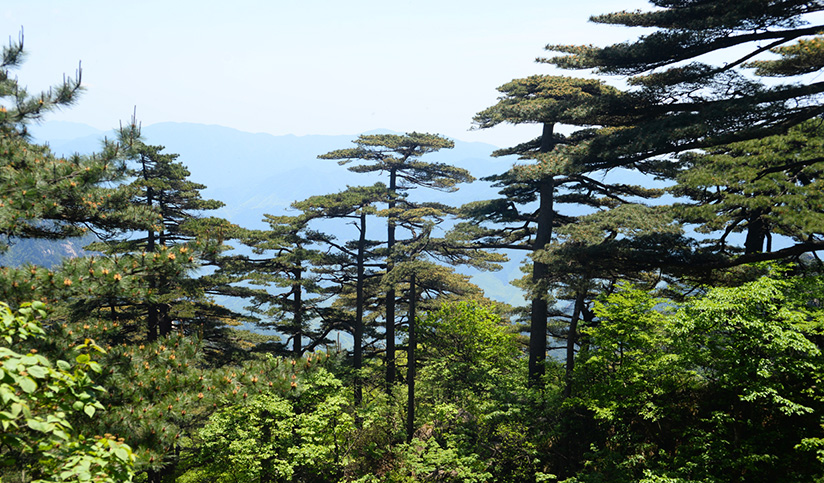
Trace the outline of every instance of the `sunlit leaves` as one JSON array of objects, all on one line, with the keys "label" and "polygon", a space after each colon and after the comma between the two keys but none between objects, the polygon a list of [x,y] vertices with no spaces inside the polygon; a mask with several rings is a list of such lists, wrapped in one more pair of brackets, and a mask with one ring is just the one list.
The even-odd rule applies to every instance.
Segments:
[{"label": "sunlit leaves", "polygon": [[[623,109],[611,108],[612,112],[626,114],[624,124],[629,130],[602,133],[590,145],[581,162],[600,163],[602,167],[630,166],[638,161],[688,150],[780,133],[792,125],[821,114],[820,95],[824,86],[816,81],[787,84],[764,83],[748,69],[756,66],[755,75],[796,76],[817,71],[822,67],[819,40],[822,25],[808,25],[823,8],[819,1],[799,0],[776,2],[764,0],[653,2],[660,7],[649,11],[627,11],[591,17],[594,22],[657,29],[633,40],[604,47],[564,45],[548,45],[547,49],[562,54],[540,60],[567,69],[594,69],[598,74],[630,76],[625,80],[633,87],[625,97],[630,100]],[[781,56],[777,61],[769,59],[768,51]],[[720,60],[712,64],[708,54],[716,54]]]},{"label": "sunlit leaves", "polygon": [[[809,302],[821,296],[817,277],[780,280],[781,273],[733,288],[710,288],[702,295],[688,299],[679,307],[666,299],[657,299],[638,289],[624,285],[593,308],[598,318],[584,330],[582,361],[575,378],[580,392],[570,404],[586,406],[601,423],[608,451],[597,452],[594,458],[601,464],[599,473],[618,481],[630,474],[638,478],[644,472],[701,480],[747,475],[756,470],[760,478],[780,478],[786,481],[806,481],[823,472],[815,457],[815,442],[822,438],[820,419],[822,396],[818,386],[822,352],[815,343],[820,327],[820,306]],[[637,454],[649,455],[639,460]]]},{"label": "sunlit leaves", "polygon": [[[134,458],[130,447],[110,434],[93,438],[83,435],[71,422],[83,413],[88,419],[104,408],[98,400],[103,390],[92,382],[90,372],[101,372],[101,367],[89,354],[104,351],[87,338],[83,343],[76,346],[74,351],[80,351],[75,364],[60,360],[54,365],[34,349],[24,355],[0,344],[0,441],[3,446],[0,456],[6,457],[20,455],[25,458],[34,457],[38,467],[34,475],[37,481],[95,481],[116,482],[131,481]],[[3,320],[0,332],[6,342],[16,348],[33,339],[46,339],[38,319],[45,314],[43,303],[25,304],[19,314],[13,314],[6,304],[0,305],[0,314]]]},{"label": "sunlit leaves", "polygon": [[402,135],[361,135],[354,141],[356,148],[337,150],[318,156],[322,159],[338,159],[340,164],[356,162],[362,163],[349,167],[350,171],[362,173],[367,172],[394,172],[405,186],[399,186],[399,188],[422,186],[454,192],[456,183],[469,182],[474,179],[466,170],[441,163],[425,162],[418,159],[426,154],[454,147],[454,142],[439,135],[414,132]]},{"label": "sunlit leaves", "polygon": [[778,54],[781,58],[777,60],[770,60],[754,61],[748,64],[748,67],[754,67],[756,75],[769,76],[793,76],[817,71],[824,66],[824,37],[817,36],[807,39],[801,39],[794,44],[773,49],[774,53]]}]

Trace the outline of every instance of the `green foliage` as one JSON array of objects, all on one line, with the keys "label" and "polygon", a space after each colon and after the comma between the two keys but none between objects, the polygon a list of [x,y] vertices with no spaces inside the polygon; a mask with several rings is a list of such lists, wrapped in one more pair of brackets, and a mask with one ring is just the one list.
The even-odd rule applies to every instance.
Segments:
[{"label": "green foliage", "polygon": [[512,370],[512,363],[520,354],[515,336],[492,309],[475,302],[456,302],[443,305],[438,309],[431,311],[418,322],[421,366],[419,378],[431,390],[444,391],[438,400],[459,403],[471,403],[474,395],[486,394],[502,386],[511,388],[518,379],[517,373]]},{"label": "green foliage", "polygon": [[101,382],[111,389],[102,401],[110,409],[96,421],[96,427],[128,437],[136,452],[136,468],[140,471],[170,472],[177,466],[188,469],[188,455],[197,451],[192,442],[211,414],[225,406],[237,404],[264,394],[296,397],[304,393],[306,387],[304,380],[321,371],[330,356],[310,354],[304,358],[291,360],[269,356],[250,360],[241,365],[222,365],[215,368],[208,363],[202,340],[177,334],[150,344],[116,346],[110,350],[108,365],[113,367]]},{"label": "green foliage", "polygon": [[586,341],[583,356],[583,372],[586,378],[579,383],[589,393],[599,394],[598,400],[588,400],[588,407],[596,418],[609,420],[630,414],[641,409],[640,418],[654,422],[661,418],[662,404],[655,401],[665,395],[670,396],[682,381],[668,379],[674,376],[678,356],[671,354],[672,340],[672,322],[661,309],[666,307],[667,301],[653,298],[645,291],[624,285],[619,287],[617,292],[607,297],[608,304],[597,302],[592,310],[598,318],[597,325],[582,329],[582,336]]},{"label": "green foliage", "polygon": [[117,145],[106,142],[102,153],[92,156],[55,157],[46,146],[34,145],[28,138],[26,124],[41,119],[47,112],[73,104],[81,93],[80,73],[74,78],[64,78],[63,82],[47,91],[33,95],[20,85],[13,71],[21,66],[24,56],[22,37],[3,48],[0,64],[0,170],[0,231],[5,237],[54,239],[84,235],[90,226],[102,229],[125,225],[134,227],[147,214],[140,209],[129,205],[127,193],[113,185],[123,179],[124,172]]},{"label": "green foliage", "polygon": [[[793,76],[820,71],[822,64],[821,26],[802,24],[824,6],[813,0],[656,1],[652,12],[624,12],[594,17],[595,22],[657,29],[636,41],[605,47],[549,46],[562,54],[546,61],[562,67],[629,76],[625,92],[597,80],[535,75],[502,85],[499,102],[476,115],[476,125],[541,123],[542,136],[496,153],[518,155],[524,161],[488,179],[500,189],[500,199],[470,203],[460,210],[467,220],[443,240],[432,237],[434,227],[457,211],[443,204],[412,201],[406,191],[419,186],[449,191],[473,178],[465,170],[420,159],[454,143],[434,134],[363,135],[351,147],[322,155],[363,173],[389,173],[389,182],[295,202],[298,217],[267,216],[268,232],[243,232],[256,257],[226,256],[224,241],[240,231],[224,220],[198,216],[222,203],[204,199],[177,156],[142,142],[133,123],[98,155],[60,159],[28,140],[25,125],[51,109],[72,103],[80,89],[79,76],[43,94],[30,96],[11,75],[22,59],[21,42],[3,49],[0,73],[0,231],[7,239],[60,238],[83,234],[88,226],[105,231],[104,256],[77,258],[49,268],[28,265],[0,269],[0,297],[20,312],[0,305],[0,455],[9,469],[1,475],[25,481],[129,481],[135,468],[147,482],[323,481],[572,482],[814,481],[824,479],[824,395],[821,391],[824,282],[812,263],[785,272],[761,265],[711,276],[735,287],[708,287],[674,302],[651,295],[666,280],[674,292],[690,280],[673,278],[698,260],[702,268],[795,255],[822,247],[821,123],[820,97],[824,84],[817,79],[793,85],[763,83],[757,76]],[[520,282],[532,300],[528,373],[514,330],[486,305],[468,279],[435,262],[490,268],[501,258],[475,252],[486,247],[528,250],[532,272]],[[293,353],[308,355],[292,360],[240,351],[220,328],[240,317],[216,306],[206,294],[256,295],[252,303],[293,340]],[[395,367],[395,304],[411,306],[413,279],[424,311],[409,361],[397,356],[398,377],[417,384],[417,407],[404,407]],[[638,204],[665,191],[605,181],[601,173],[619,166],[674,180],[678,203],[665,209]],[[354,370],[311,351],[334,330],[352,331],[355,339]],[[322,218],[354,219],[359,240],[340,242],[310,226]],[[547,333],[567,338],[566,366],[545,360]],[[368,240],[366,221],[377,215],[387,219],[387,243]],[[698,253],[675,219],[713,236]],[[362,355],[381,338],[377,322],[384,317],[385,365]],[[697,60],[720,50],[741,52],[718,67]],[[790,236],[796,246],[770,254],[771,235]],[[29,300],[54,302],[45,331],[37,322],[44,307]],[[730,259],[740,251],[727,238],[745,231],[744,258]],[[407,444],[401,422],[405,412],[417,415]],[[549,310],[553,300],[575,300],[572,311]],[[587,212],[568,217],[560,208],[575,203]],[[196,279],[191,273],[207,264],[222,267]],[[556,133],[556,123],[576,127],[572,134]],[[616,282],[623,277],[646,287]],[[396,241],[396,227],[409,236]]]},{"label": "green foliage", "polygon": [[[652,2],[658,7],[650,11],[626,11],[592,17],[592,21],[603,24],[643,27],[654,30],[634,40],[604,47],[549,44],[546,49],[559,54],[541,61],[567,69],[593,69],[598,74],[627,76],[632,91],[623,104],[612,108],[613,114],[626,116],[621,125],[600,130],[580,155],[578,162],[603,167],[630,166],[654,168],[661,155],[782,133],[790,126],[821,114],[820,93],[824,88],[822,81],[808,82],[796,76],[822,69],[820,46],[821,25],[816,25],[815,13],[823,10],[820,2],[812,0],[773,2],[769,0],[721,0],[712,2],[694,1]],[[758,75],[789,76],[794,84],[764,83]],[[762,54],[768,51],[780,57],[776,60]]]},{"label": "green foliage", "polygon": [[[475,115],[474,122],[481,128],[487,128],[506,122],[514,124],[530,123],[559,122],[570,125],[586,126],[612,124],[615,120],[610,120],[608,107],[620,100],[621,92],[599,80],[573,78],[558,76],[536,75],[521,79],[515,79],[497,89],[503,94],[499,103]],[[517,152],[524,152],[524,144]]]},{"label": "green foliage", "polygon": [[430,312],[419,321],[420,358],[417,424],[415,438],[404,450],[406,470],[424,481],[523,481],[540,468],[536,444],[543,429],[536,424],[527,425],[533,400],[524,397],[522,390],[526,381],[525,361],[512,329],[489,307],[476,302],[452,302]]},{"label": "green foliage", "polygon": [[783,281],[773,277],[764,277],[736,288],[710,288],[705,295],[687,300],[682,308],[673,311],[671,302],[653,298],[639,290],[626,286],[594,307],[599,320],[584,330],[586,345],[577,379],[581,393],[567,404],[588,408],[599,427],[592,440],[588,468],[579,474],[580,481],[635,481],[642,478],[673,478],[677,481],[807,481],[824,476],[824,467],[816,458],[815,440],[821,437],[820,415],[823,401],[817,387],[823,355],[814,341],[820,328],[820,308],[811,302],[821,296],[820,287],[804,279]]},{"label": "green foliage", "polygon": [[756,75],[767,76],[793,76],[818,71],[824,63],[824,38],[820,37],[800,38],[796,43],[771,49],[772,52],[780,56],[779,60],[761,60],[748,63],[748,67],[754,67]]},{"label": "green foliage", "polygon": [[697,232],[716,236],[701,241],[707,251],[720,255],[735,254],[739,251],[730,238],[731,233],[745,232],[744,253],[751,255],[761,252],[772,252],[772,235],[782,235],[791,239],[797,248],[806,249],[808,243],[819,238],[824,231],[824,220],[820,217],[824,204],[822,199],[821,156],[824,151],[824,130],[821,119],[814,119],[793,127],[786,134],[706,149],[703,153],[694,152],[681,157],[682,164],[671,192],[685,200],[672,206],[675,217],[684,223],[693,224]]},{"label": "green foliage", "polygon": [[[12,306],[17,306],[27,300],[41,300],[49,303],[53,310],[52,319],[67,325],[63,328],[74,333],[83,333],[103,343],[121,343],[130,338],[137,331],[143,334],[144,320],[140,317],[148,303],[167,302],[171,299],[147,283],[146,274],[150,273],[172,280],[179,280],[197,265],[190,248],[184,245],[151,253],[142,252],[131,254],[107,256],[95,256],[67,259],[59,266],[50,269],[32,266],[13,268],[6,267],[0,268],[0,292]],[[176,293],[184,292],[193,299],[198,295],[196,288],[182,282]],[[189,315],[171,309],[171,317]],[[74,338],[68,338],[65,343],[71,342]]]},{"label": "green foliage", "polygon": [[396,190],[394,179],[395,174],[403,184],[396,187],[400,189],[408,189],[416,186],[420,186],[453,191],[457,183],[474,180],[467,170],[440,163],[423,162],[418,159],[424,155],[443,149],[454,148],[454,142],[438,135],[414,132],[401,135],[361,135],[354,142],[357,147],[338,150],[319,156],[322,159],[337,159],[341,165],[356,161],[362,161],[368,163],[353,166],[348,169],[354,172],[388,172],[391,176],[390,189]]},{"label": "green foliage", "polygon": [[211,416],[207,425],[200,430],[196,440],[200,448],[197,458],[200,462],[198,469],[183,476],[181,480],[187,482],[211,481],[222,482],[293,481],[298,482],[335,481],[341,478],[351,450],[349,439],[354,428],[354,419],[349,411],[350,403],[340,380],[327,371],[321,369],[302,381],[303,388],[299,394],[292,395],[267,391],[250,398],[246,402],[226,407]]},{"label": "green foliage", "polygon": [[[467,453],[459,448],[454,438],[449,438],[443,447],[437,438],[429,438],[423,441],[416,439],[404,448],[405,469],[411,476],[411,481],[424,481],[477,483],[495,481],[492,474],[488,470],[489,463],[477,454]],[[393,481],[404,481],[402,480],[389,480]]]},{"label": "green foliage", "polygon": [[43,303],[25,304],[16,316],[6,304],[0,305],[0,362],[0,428],[0,475],[8,471],[5,467],[30,474],[33,482],[87,482],[96,481],[114,482],[132,481],[134,456],[130,447],[110,434],[92,438],[78,431],[72,421],[94,418],[104,408],[97,398],[106,390],[92,382],[90,373],[100,373],[102,368],[91,356],[105,351],[88,339],[72,351],[76,356],[73,363],[58,359],[54,364],[33,349],[29,353],[21,354],[9,348],[22,346],[47,336],[36,318],[45,316]]}]

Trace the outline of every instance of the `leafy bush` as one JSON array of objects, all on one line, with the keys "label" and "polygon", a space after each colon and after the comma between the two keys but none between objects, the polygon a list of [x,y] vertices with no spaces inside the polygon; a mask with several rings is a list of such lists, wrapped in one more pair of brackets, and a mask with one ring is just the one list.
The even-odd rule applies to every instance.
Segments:
[{"label": "leafy bush", "polygon": [[817,458],[815,442],[822,438],[821,416],[824,406],[819,384],[823,356],[816,342],[821,331],[820,285],[798,277],[788,281],[768,276],[735,288],[709,288],[704,295],[687,300],[681,309],[663,311],[673,303],[652,298],[648,293],[626,285],[593,308],[599,321],[584,331],[586,338],[578,380],[579,396],[568,404],[589,410],[597,425],[586,468],[575,481],[811,481],[824,476],[824,467]]},{"label": "leafy bush", "polygon": [[354,419],[348,411],[351,403],[343,390],[341,381],[323,368],[309,375],[303,382],[303,391],[287,396],[274,391],[251,397],[248,401],[227,407],[215,413],[199,434],[200,449],[198,470],[185,474],[181,481],[226,482],[288,481],[293,482],[337,481],[342,475],[349,451],[348,438],[354,427]]},{"label": "leafy bush", "polygon": [[79,352],[73,364],[60,359],[54,364],[35,350],[23,354],[11,349],[45,337],[45,332],[36,318],[45,314],[44,305],[38,302],[23,305],[16,316],[6,304],[0,303],[0,425],[0,455],[6,474],[14,470],[24,481],[43,482],[118,482],[131,481],[134,457],[129,446],[110,435],[90,437],[79,433],[69,420],[83,416],[91,418],[104,407],[96,400],[96,393],[104,392],[102,387],[94,385],[89,372],[101,373],[101,366],[90,355],[104,351],[88,339],[76,347]]}]

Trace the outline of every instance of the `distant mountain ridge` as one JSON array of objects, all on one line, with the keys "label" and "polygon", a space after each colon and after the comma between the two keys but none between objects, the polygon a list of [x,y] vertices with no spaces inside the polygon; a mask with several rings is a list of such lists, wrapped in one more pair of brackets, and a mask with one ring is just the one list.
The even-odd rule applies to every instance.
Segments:
[{"label": "distant mountain ridge", "polygon": [[63,259],[83,256],[88,253],[82,248],[95,240],[91,235],[86,237],[57,240],[35,240],[31,239],[17,240],[12,240],[8,249],[0,255],[0,265],[15,267],[30,264],[50,268],[60,264]]},{"label": "distant mountain ridge", "polygon": [[[148,144],[165,146],[165,152],[180,154],[179,160],[191,171],[191,180],[206,185],[203,195],[223,202],[227,205],[213,214],[248,228],[265,228],[263,214],[286,214],[290,204],[310,196],[333,193],[354,185],[370,185],[379,181],[386,182],[384,176],[352,173],[334,161],[317,159],[318,155],[337,149],[350,147],[358,135],[274,135],[263,133],[251,133],[221,126],[189,123],[165,122],[142,127],[142,135]],[[88,154],[99,150],[104,137],[115,138],[115,131],[102,131],[80,123],[49,121],[30,127],[35,142],[48,144],[57,155]],[[489,144],[455,140],[455,148],[432,153],[423,159],[433,162],[442,162],[467,169],[477,178],[505,171],[513,162],[513,158],[491,158],[491,154],[497,147]],[[517,262],[510,262],[502,272],[491,274],[472,274],[489,296],[510,303],[521,303],[520,291],[508,284],[508,280],[521,276]],[[483,181],[459,186],[458,192],[446,193],[421,189],[413,190],[410,196],[414,199],[424,199],[458,205],[471,201],[495,197],[496,190]],[[368,133],[394,133],[387,130],[375,130]]]},{"label": "distant mountain ridge", "polygon": [[[337,149],[349,147],[357,135],[311,135],[303,136],[250,133],[215,125],[165,122],[143,127],[142,133],[147,143],[166,146],[165,152],[180,154],[180,160],[191,170],[191,180],[207,185],[204,195],[223,201],[227,206],[219,215],[245,226],[261,227],[262,214],[282,211],[293,202],[314,195],[325,194],[345,189],[349,185],[362,185],[382,181],[382,177],[352,173],[333,161],[316,159],[318,155]],[[103,132],[82,124],[46,122],[30,130],[37,142],[47,142],[55,153],[65,155],[76,153],[86,154],[99,150],[103,137],[114,138],[114,131]],[[489,157],[496,147],[485,143],[455,141],[455,148],[428,155],[427,160],[451,164],[468,169],[477,177],[487,176],[509,166],[512,160]],[[425,195],[454,204],[477,199],[481,190],[486,198],[495,194],[484,182],[461,186],[459,192],[449,194],[429,193]],[[369,132],[392,133],[384,129]],[[82,135],[72,138],[73,133]]]}]

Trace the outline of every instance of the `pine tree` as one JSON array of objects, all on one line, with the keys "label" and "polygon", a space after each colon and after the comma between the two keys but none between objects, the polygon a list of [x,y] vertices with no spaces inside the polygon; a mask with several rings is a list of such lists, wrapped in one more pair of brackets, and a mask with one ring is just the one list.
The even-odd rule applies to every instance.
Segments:
[{"label": "pine tree", "polygon": [[[695,225],[696,232],[715,236],[703,239],[701,252],[707,257],[714,256],[716,265],[723,265],[733,258],[737,263],[775,257],[772,240],[774,235],[787,237],[793,244],[780,250],[782,257],[797,256],[802,253],[820,248],[824,231],[822,188],[822,155],[824,151],[824,126],[819,118],[807,121],[792,128],[785,134],[710,148],[700,152],[690,152],[680,157],[682,164],[671,192],[685,201],[673,205],[676,216],[684,223]],[[731,238],[736,233],[744,233],[743,247],[738,247]]]},{"label": "pine tree", "polygon": [[[243,243],[251,247],[255,256],[243,257],[245,279],[258,290],[251,292],[251,310],[269,320],[274,320],[274,326],[279,332],[288,336],[286,343],[292,342],[291,353],[298,358],[306,351],[312,352],[316,347],[330,343],[328,336],[334,327],[330,319],[329,310],[322,304],[330,298],[325,295],[315,268],[331,260],[320,249],[322,242],[328,240],[327,236],[310,228],[311,216],[283,216],[265,215],[264,220],[270,224],[270,230],[249,230],[241,237]],[[275,294],[268,291],[274,286],[283,289]],[[261,321],[259,325],[268,326],[267,321]],[[318,322],[319,327],[313,327],[313,322]]]},{"label": "pine tree", "polygon": [[[662,282],[674,281],[659,267],[666,263],[673,263],[675,258],[684,254],[676,249],[683,245],[682,228],[666,210],[635,203],[625,203],[576,218],[576,222],[557,227],[553,242],[533,258],[547,266],[547,281],[558,303],[550,312],[549,332],[556,339],[565,340],[565,379],[564,397],[571,397],[577,350],[584,341],[580,340],[580,325],[588,326],[595,322],[591,307],[597,299],[613,292],[617,282],[630,281],[653,291]],[[571,309],[558,308],[567,303]]]},{"label": "pine tree", "polygon": [[[109,254],[138,254],[142,257],[163,258],[173,261],[180,255],[188,267],[172,267],[172,271],[142,272],[148,298],[141,300],[123,300],[131,318],[139,318],[146,313],[147,340],[152,341],[170,334],[173,328],[173,321],[202,320],[210,315],[217,317],[229,315],[207,299],[202,281],[189,277],[188,272],[195,264],[216,263],[227,231],[234,229],[227,221],[214,218],[201,218],[201,212],[220,208],[224,203],[214,200],[203,199],[200,193],[206,186],[189,181],[190,171],[177,160],[178,155],[162,153],[164,147],[147,145],[140,137],[139,127],[134,121],[120,131],[120,144],[125,158],[136,165],[128,170],[134,180],[128,187],[131,204],[142,207],[157,217],[146,222],[138,233],[122,228],[103,235],[105,241],[91,246]],[[168,250],[175,247],[179,254]]]},{"label": "pine tree", "polygon": [[[155,220],[152,211],[130,204],[131,191],[121,186],[126,173],[122,158],[122,146],[115,143],[105,143],[102,153],[90,156],[55,157],[47,147],[33,144],[27,136],[27,124],[40,119],[50,111],[73,104],[82,90],[80,74],[41,94],[29,95],[11,73],[23,61],[22,39],[3,49],[0,67],[0,229],[5,241],[26,238],[60,239],[82,235],[90,230],[100,233],[115,229],[137,229]],[[32,300],[50,302],[46,336],[35,350],[54,359],[73,359],[78,355],[70,353],[76,348],[93,346],[92,338],[107,346],[109,334],[120,331],[119,322],[99,323],[97,311],[74,310],[93,294],[97,297],[122,297],[135,289],[134,282],[146,263],[132,257],[97,257],[66,260],[61,266],[52,268],[25,266],[14,268],[3,267],[0,271],[0,296],[12,306],[19,307]],[[88,418],[72,421],[73,427],[85,432],[90,424]],[[165,260],[150,259],[147,263],[164,265]],[[102,434],[111,432],[90,430],[87,434]]]},{"label": "pine tree", "polygon": [[[728,149],[717,147],[784,134],[793,126],[824,114],[820,94],[824,89],[822,80],[802,76],[819,72],[824,65],[822,26],[816,14],[824,9],[820,2],[808,0],[783,1],[752,0],[748,1],[676,1],[652,2],[659,8],[646,12],[624,12],[595,16],[591,20],[598,23],[653,28],[657,30],[632,41],[604,47],[559,45],[547,45],[547,49],[561,54],[540,60],[568,69],[591,69],[602,76],[625,75],[630,88],[622,103],[611,106],[611,113],[625,117],[625,123],[601,130],[577,155],[576,163],[603,167],[632,166],[666,177],[678,176],[682,195],[695,196],[686,185],[707,183],[699,179],[708,169],[706,160],[698,167],[692,154],[676,158],[676,153],[705,148],[711,154]],[[762,206],[739,211],[734,217],[745,216],[733,225],[725,225],[733,231],[746,230],[743,257],[724,246],[699,251],[691,267],[718,268],[760,260],[779,259],[822,248],[814,239],[795,243],[794,247],[769,253],[764,252],[770,223],[786,208],[767,206],[765,197],[752,197],[751,202]],[[756,186],[782,172],[789,177],[779,184],[793,183],[792,172],[803,168],[805,161],[792,160],[784,168],[774,164],[760,172],[746,166],[748,157],[735,157],[725,170],[742,182]],[[680,215],[700,222],[702,216],[694,209]],[[813,171],[816,158],[810,157],[806,162]],[[718,239],[722,246],[728,237],[722,233]],[[725,215],[709,225],[724,223]],[[749,178],[741,178],[742,171],[750,171]],[[787,79],[780,83],[773,78]]]},{"label": "pine tree", "polygon": [[415,422],[415,385],[417,358],[417,318],[419,313],[425,311],[434,311],[440,305],[451,301],[482,300],[487,303],[493,303],[483,297],[482,290],[470,282],[469,277],[457,274],[452,268],[443,266],[428,259],[426,250],[429,240],[429,234],[425,233],[411,241],[404,242],[405,251],[403,261],[398,262],[385,277],[385,281],[398,288],[401,303],[406,305],[406,329],[407,339],[406,356],[407,362],[405,378],[407,386],[406,442],[410,442],[414,434]]},{"label": "pine tree", "polygon": [[[384,172],[388,173],[388,189],[393,195],[404,194],[417,187],[426,187],[439,190],[454,191],[456,184],[474,180],[468,171],[441,163],[422,161],[421,157],[427,154],[454,147],[454,142],[438,135],[414,132],[403,135],[361,135],[354,142],[357,147],[338,150],[319,156],[322,159],[338,159],[342,165],[355,161],[361,163],[350,167],[350,171],[361,173]],[[391,285],[387,288],[385,300],[386,385],[390,388],[394,383],[396,374],[395,361],[395,311],[396,297],[395,288]],[[399,213],[410,207],[397,204],[406,198],[393,197],[388,201],[387,224],[387,272],[391,271],[392,267],[396,261],[393,254],[396,240],[396,219]]]},{"label": "pine tree", "polygon": [[[357,240],[341,243],[330,237],[326,237],[324,243],[337,252],[335,256],[326,259],[327,266],[317,268],[319,273],[328,280],[336,282],[329,288],[336,297],[333,308],[338,309],[338,314],[349,320],[348,327],[353,336],[354,399],[356,406],[360,406],[362,401],[362,380],[359,372],[363,365],[364,336],[366,325],[364,320],[368,302],[367,278],[376,279],[375,269],[386,266],[375,259],[373,249],[377,243],[367,239],[367,218],[377,212],[376,204],[388,202],[393,196],[384,184],[377,183],[368,187],[351,187],[336,194],[315,196],[293,204],[294,208],[301,210],[307,219],[339,219],[352,220],[358,235]],[[354,313],[346,313],[347,309],[353,309]]]},{"label": "pine tree", "polygon": [[[819,71],[823,66],[821,31],[824,26],[810,23],[819,20],[813,15],[824,8],[818,0],[796,0],[776,2],[768,0],[736,1],[668,0],[651,2],[658,8],[647,12],[623,12],[594,16],[590,20],[601,24],[645,27],[658,29],[636,40],[604,47],[548,44],[547,50],[562,54],[540,60],[567,69],[593,69],[597,74],[625,76],[632,89],[621,106],[613,106],[612,113],[627,117],[620,129],[605,129],[590,143],[577,162],[603,167],[628,166],[655,168],[654,158],[676,152],[731,143],[785,132],[790,126],[824,113],[819,95],[824,89],[824,81],[806,82],[798,76]],[[763,76],[778,76],[790,78],[794,83],[784,84],[763,81]],[[718,58],[718,66],[705,63],[707,58]],[[768,52],[778,56],[769,59]]]},{"label": "pine tree", "polygon": [[[540,255],[550,246],[554,228],[576,222],[577,218],[559,213],[557,204],[580,204],[596,210],[607,209],[626,203],[631,198],[658,196],[660,191],[622,184],[605,182],[592,175],[598,168],[574,164],[573,160],[579,147],[590,140],[594,128],[621,124],[626,119],[612,114],[615,105],[622,105],[625,101],[621,92],[596,80],[549,76],[534,76],[524,79],[516,79],[498,89],[502,94],[497,104],[479,113],[474,122],[481,128],[488,128],[504,122],[515,124],[533,123],[542,125],[542,135],[534,140],[494,152],[496,156],[515,154],[532,163],[515,165],[507,172],[486,178],[500,188],[501,199],[470,203],[462,207],[463,216],[469,220],[458,227],[464,238],[475,240],[481,246],[489,248],[527,250],[532,256],[532,273],[526,284],[531,300],[530,319],[529,374],[533,384],[541,379],[547,348],[547,321],[551,301],[550,268]],[[558,133],[556,125],[576,126],[583,129],[567,136]]]},{"label": "pine tree", "polygon": [[137,226],[145,213],[130,206],[125,191],[110,186],[123,179],[124,173],[116,143],[106,143],[101,153],[90,156],[55,157],[46,146],[35,145],[28,139],[27,124],[42,119],[48,112],[74,104],[82,91],[80,70],[74,78],[66,77],[61,84],[39,94],[29,94],[13,74],[13,70],[19,68],[24,58],[22,34],[20,40],[3,47],[0,63],[0,232],[3,236],[3,244],[15,239],[30,238],[59,239],[83,235],[90,229],[105,229],[115,226]]}]

